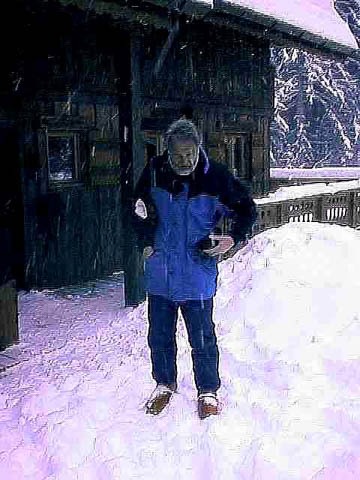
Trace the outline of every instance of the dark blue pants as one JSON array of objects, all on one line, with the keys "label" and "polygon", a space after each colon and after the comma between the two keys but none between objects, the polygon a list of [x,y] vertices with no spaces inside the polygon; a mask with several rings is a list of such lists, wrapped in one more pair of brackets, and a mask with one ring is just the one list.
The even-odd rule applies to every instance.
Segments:
[{"label": "dark blue pants", "polygon": [[213,305],[213,299],[197,300],[190,300],[182,302],[173,302],[162,296],[148,295],[148,316],[149,320],[148,343],[151,351],[152,369],[152,376],[157,383],[176,386],[177,380],[176,353],[177,353],[176,340],[177,311],[179,307],[184,318],[188,335],[189,342],[192,349],[192,358],[195,383],[199,393],[211,391],[215,392],[220,386],[220,382],[218,370],[219,362],[219,355],[214,326],[212,319]]}]

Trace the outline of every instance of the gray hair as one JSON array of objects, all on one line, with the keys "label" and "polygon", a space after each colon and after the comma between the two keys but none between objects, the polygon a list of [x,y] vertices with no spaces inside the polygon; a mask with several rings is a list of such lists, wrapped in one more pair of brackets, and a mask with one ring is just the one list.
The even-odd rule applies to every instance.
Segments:
[{"label": "gray hair", "polygon": [[169,148],[173,139],[175,138],[185,140],[192,140],[196,146],[200,146],[200,137],[198,132],[195,126],[191,121],[185,119],[181,119],[172,123],[169,127],[165,135],[165,142],[166,148]]}]

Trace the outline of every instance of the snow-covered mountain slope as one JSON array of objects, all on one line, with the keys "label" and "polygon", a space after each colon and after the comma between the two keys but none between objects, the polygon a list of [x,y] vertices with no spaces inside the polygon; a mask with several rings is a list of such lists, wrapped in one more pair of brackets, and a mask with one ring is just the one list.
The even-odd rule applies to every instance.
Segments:
[{"label": "snow-covered mountain slope", "polygon": [[347,227],[321,224],[289,224],[256,236],[234,257],[219,265],[219,287],[215,302],[214,319],[218,335],[222,387],[219,392],[223,407],[221,415],[200,421],[197,417],[190,351],[182,319],[178,328],[178,373],[179,391],[167,410],[158,417],[145,416],[143,405],[153,388],[147,342],[146,303],[132,310],[119,308],[120,292],[115,287],[94,297],[78,296],[67,298],[56,292],[22,292],[19,298],[22,344],[5,352],[18,357],[19,364],[0,374],[0,478],[8,480],[183,480],[354,480],[360,478],[360,356],[359,351],[360,321],[360,255],[360,233]]}]

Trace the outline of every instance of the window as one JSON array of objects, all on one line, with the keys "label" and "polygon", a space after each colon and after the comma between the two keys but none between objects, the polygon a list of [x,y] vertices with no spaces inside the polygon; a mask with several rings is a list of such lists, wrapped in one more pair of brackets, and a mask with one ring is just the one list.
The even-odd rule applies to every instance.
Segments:
[{"label": "window", "polygon": [[160,155],[163,151],[164,147],[164,139],[160,132],[148,130],[144,132],[144,141],[145,153],[144,151],[145,156],[144,160],[146,164],[148,159],[156,155]]},{"label": "window", "polygon": [[243,179],[250,180],[251,178],[251,135],[237,133],[235,134],[227,134],[224,139],[226,147],[226,163],[231,171],[235,176]]},{"label": "window", "polygon": [[48,132],[47,146],[48,158],[48,170],[49,182],[53,184],[56,183],[72,182],[80,180],[79,136],[77,133],[69,132]]}]

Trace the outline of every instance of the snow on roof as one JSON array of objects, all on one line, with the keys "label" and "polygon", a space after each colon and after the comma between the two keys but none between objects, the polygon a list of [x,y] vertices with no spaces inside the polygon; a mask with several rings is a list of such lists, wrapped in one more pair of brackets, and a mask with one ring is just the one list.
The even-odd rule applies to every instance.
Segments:
[{"label": "snow on roof", "polygon": [[213,9],[215,3],[217,8],[221,8],[236,13],[237,10],[242,13],[246,12],[264,16],[279,22],[284,25],[295,27],[295,30],[288,32],[298,37],[301,33],[297,29],[307,32],[331,42],[353,49],[359,49],[356,40],[347,24],[340,16],[335,9],[333,0],[223,0],[215,2],[212,0],[197,0],[198,2],[206,4]]}]

